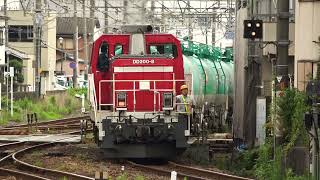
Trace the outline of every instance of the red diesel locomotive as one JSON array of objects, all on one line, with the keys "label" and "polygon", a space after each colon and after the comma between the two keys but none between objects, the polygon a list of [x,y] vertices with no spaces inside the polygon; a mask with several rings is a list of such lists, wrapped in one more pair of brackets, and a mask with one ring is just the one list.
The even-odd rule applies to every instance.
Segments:
[{"label": "red diesel locomotive", "polygon": [[106,157],[113,158],[170,158],[183,151],[188,147],[187,138],[190,134],[190,121],[184,116],[179,116],[175,109],[175,96],[180,93],[180,86],[185,83],[182,50],[179,40],[170,34],[162,34],[154,33],[151,26],[124,26],[121,33],[117,34],[104,34],[94,42],[93,46],[91,64],[91,74],[89,74],[89,92],[92,109],[92,118],[95,122],[94,131],[95,138],[98,145],[103,150]]}]

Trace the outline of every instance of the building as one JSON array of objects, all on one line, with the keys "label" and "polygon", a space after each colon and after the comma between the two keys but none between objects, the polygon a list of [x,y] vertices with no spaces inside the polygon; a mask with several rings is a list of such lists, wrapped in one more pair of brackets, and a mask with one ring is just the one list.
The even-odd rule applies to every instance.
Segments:
[{"label": "building", "polygon": [[[34,22],[33,20],[33,16],[28,15],[27,16],[23,10],[9,10],[8,13],[9,20],[8,23],[9,27],[8,40],[8,49],[12,49],[16,51],[26,55],[27,58],[22,59],[23,65],[22,71],[24,79],[23,84],[29,87],[29,90],[32,91],[35,89],[35,57],[34,35],[33,26]],[[54,75],[56,59],[56,49],[55,51],[56,43],[55,37],[56,33],[56,17],[55,13],[48,13],[44,18],[42,30],[41,57],[41,68],[38,70],[41,75],[41,86],[42,94],[45,94],[45,91],[53,90],[55,81]]]},{"label": "building", "polygon": [[[55,73],[58,74],[64,75],[68,77],[73,77],[73,71],[72,67],[75,62],[74,57],[74,42],[73,38],[74,34],[74,30],[73,17],[57,17],[57,25],[56,44],[57,48],[56,53],[57,53],[56,58],[56,66]],[[83,77],[85,73],[86,69],[85,54],[85,45],[88,49],[88,58],[91,51],[92,43],[84,44],[84,18],[78,17],[78,27],[79,32],[78,45],[78,73],[79,77]],[[89,22],[89,18],[87,18],[87,33],[91,29],[92,25]],[[89,42],[89,33],[86,34]]]},{"label": "building", "polygon": [[[260,42],[277,42],[277,3],[267,0],[256,0],[252,5],[250,1],[238,1],[237,8],[235,50],[235,89],[238,89],[235,93],[234,130],[236,137],[242,139],[250,145],[254,145],[257,135],[257,99],[261,98],[265,98],[267,102],[266,106],[270,106],[272,97],[274,90],[272,84],[273,79],[276,75],[274,70],[277,60],[277,50],[275,44],[261,44]],[[308,81],[317,77],[317,70],[320,59],[320,23],[319,19],[320,13],[320,1],[298,0],[289,0],[289,30],[288,35],[290,43],[288,49],[288,73],[290,82],[290,86],[302,91],[304,91]],[[244,30],[243,20],[253,18],[263,20],[263,39],[253,42],[243,38]],[[318,79],[320,75],[318,71]]]},{"label": "building", "polygon": [[[244,20],[253,18],[263,20],[263,37],[262,42],[276,42],[277,38],[277,15],[276,6],[277,4],[269,0],[257,0],[255,1],[238,1],[236,13],[236,34],[234,47],[235,51],[235,90],[236,88],[235,94],[234,123],[233,125],[235,137],[243,140],[248,146],[252,146],[256,143],[257,133],[257,112],[257,100],[262,98],[267,100],[265,106],[269,106],[271,103],[273,89],[272,84],[273,78],[275,74],[274,67],[276,60],[277,50],[275,45],[271,44],[261,44],[259,40],[253,41],[243,38],[244,30]],[[291,79],[291,85],[293,85],[293,81],[295,58],[296,43],[295,38],[295,0],[290,0],[289,36],[290,43],[289,47],[288,72]]]},{"label": "building", "polygon": [[[320,60],[320,22],[319,18],[320,14],[320,1],[296,0],[295,27],[295,34],[294,34],[296,42],[294,47],[295,51],[295,77],[294,86],[300,90],[305,90],[307,81],[308,82],[312,76],[312,78],[316,78],[316,74],[318,70],[317,65]],[[308,32],[305,30],[308,29]]]}]

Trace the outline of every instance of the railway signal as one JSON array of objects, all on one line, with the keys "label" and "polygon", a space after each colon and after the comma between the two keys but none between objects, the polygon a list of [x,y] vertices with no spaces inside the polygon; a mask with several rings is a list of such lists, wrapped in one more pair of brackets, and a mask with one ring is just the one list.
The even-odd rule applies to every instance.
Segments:
[{"label": "railway signal", "polygon": [[261,39],[263,36],[263,21],[261,20],[244,20],[244,38],[247,39],[253,39],[251,40],[257,39]]}]

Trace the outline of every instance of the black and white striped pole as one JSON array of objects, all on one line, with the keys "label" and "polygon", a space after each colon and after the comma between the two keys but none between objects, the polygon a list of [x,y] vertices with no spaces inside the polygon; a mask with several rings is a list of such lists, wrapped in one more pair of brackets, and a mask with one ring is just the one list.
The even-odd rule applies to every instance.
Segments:
[{"label": "black and white striped pole", "polygon": [[[14,67],[10,67],[9,70],[10,71],[5,72],[4,75],[5,78],[8,79],[7,83],[8,82],[7,86],[8,88],[9,81],[9,76],[10,78],[10,91],[11,95],[10,100],[11,100],[10,109],[10,114],[12,118],[13,114],[13,83],[14,71]],[[8,110],[9,103],[7,102],[7,103],[7,112],[9,109]],[[8,99],[8,93],[7,94],[7,101],[8,101],[9,97]],[[8,91],[8,89],[7,87],[7,93]],[[1,85],[0,87],[1,89]],[[0,109],[1,111],[1,107]]]},{"label": "black and white striped pole", "polygon": [[10,110],[11,118],[13,115],[13,83],[14,71],[14,67],[10,67],[9,75],[10,77],[11,89],[10,87],[11,95],[11,105]]}]

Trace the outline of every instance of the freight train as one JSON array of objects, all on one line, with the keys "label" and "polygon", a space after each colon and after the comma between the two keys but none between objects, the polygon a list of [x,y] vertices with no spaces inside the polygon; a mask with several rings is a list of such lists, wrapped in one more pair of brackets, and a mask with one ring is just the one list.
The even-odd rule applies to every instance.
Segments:
[{"label": "freight train", "polygon": [[194,98],[197,106],[201,108],[203,104],[225,105],[232,93],[233,75],[232,51],[228,51],[223,55],[219,50],[190,42],[182,43],[171,34],[161,34],[154,31],[151,26],[123,26],[119,34],[104,34],[94,42],[92,52],[89,79],[89,93],[92,109],[92,118],[94,122],[94,134],[97,145],[103,150],[105,157],[112,158],[171,158],[184,151],[188,146],[188,138],[195,134],[194,127],[206,121],[202,119],[197,120],[178,115],[175,98],[180,93],[180,85],[188,84],[190,93]]}]

